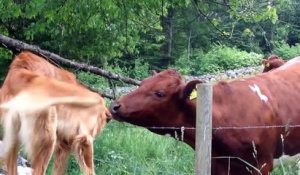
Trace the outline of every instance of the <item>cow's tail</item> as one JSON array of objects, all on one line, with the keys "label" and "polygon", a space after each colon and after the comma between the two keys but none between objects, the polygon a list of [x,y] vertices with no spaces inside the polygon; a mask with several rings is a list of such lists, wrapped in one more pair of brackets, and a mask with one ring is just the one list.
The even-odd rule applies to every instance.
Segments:
[{"label": "cow's tail", "polygon": [[39,111],[43,110],[49,107],[54,105],[67,104],[72,104],[84,107],[95,105],[99,103],[99,99],[90,97],[70,96],[55,97],[47,96],[42,96],[45,94],[35,94],[35,95],[29,92],[22,92],[7,102],[2,104],[1,105],[0,107],[4,109],[9,110],[20,112],[24,112]]},{"label": "cow's tail", "polygon": [[23,89],[14,97],[8,101],[0,105],[1,108],[8,110],[12,110],[18,112],[29,112],[40,111],[46,109],[51,106],[55,105],[66,104],[71,104],[76,105],[80,107],[86,107],[93,106],[100,103],[104,103],[102,98],[98,95],[88,90],[77,85],[61,82],[56,80],[43,77],[38,77],[36,81],[31,82],[31,84],[27,85],[25,89]]}]

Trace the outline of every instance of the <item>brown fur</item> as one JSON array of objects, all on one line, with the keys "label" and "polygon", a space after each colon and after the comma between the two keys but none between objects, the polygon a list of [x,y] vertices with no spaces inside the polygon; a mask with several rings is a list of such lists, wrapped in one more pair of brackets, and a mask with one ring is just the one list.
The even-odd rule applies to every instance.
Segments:
[{"label": "brown fur", "polygon": [[[289,125],[300,125],[300,109],[299,105],[300,95],[300,56],[287,62],[279,68],[269,72],[260,74],[254,77],[244,79],[218,83],[213,85],[212,124],[213,129],[212,138],[212,175],[242,175],[257,174],[267,175],[272,171],[273,165],[273,159],[281,156],[283,152],[289,155],[294,155],[300,152],[300,128],[289,128]],[[157,134],[170,134],[174,137],[183,134],[183,141],[193,148],[195,147],[195,130],[187,129],[183,132],[179,129],[183,126],[186,128],[194,128],[196,125],[196,101],[187,98],[186,92],[191,92],[190,89],[194,88],[196,82],[192,81],[185,83],[181,76],[173,70],[166,70],[157,74],[142,81],[141,86],[128,94],[123,96],[112,104],[110,109],[115,119],[146,127],[176,127],[176,129],[149,129]],[[229,159],[228,157],[237,157],[249,163],[261,171],[259,172],[237,159]],[[242,129],[241,128],[249,126],[275,126],[281,127]],[[215,129],[221,127],[237,127],[241,129]],[[253,90],[254,85],[259,89],[261,94]],[[215,157],[226,157],[225,159],[215,159]],[[262,94],[269,99],[263,100]],[[283,144],[281,137],[285,138]],[[253,172],[247,171],[246,167]]]},{"label": "brown fur", "polygon": [[93,140],[105,125],[108,113],[103,98],[84,87],[77,82],[75,75],[65,70],[57,68],[42,58],[30,52],[25,51],[17,55],[11,65],[7,76],[1,90],[0,97],[0,102],[3,109],[0,108],[0,116],[3,116],[1,120],[5,129],[4,142],[6,150],[5,160],[9,174],[14,175],[17,173],[16,157],[17,158],[19,144],[24,144],[25,149],[29,156],[31,165],[34,170],[33,174],[39,175],[45,173],[50,158],[54,150],[54,167],[53,174],[65,174],[66,163],[70,153],[74,153],[84,174],[94,174],[93,155]]},{"label": "brown fur", "polygon": [[279,56],[272,54],[274,55],[271,55],[266,59],[263,60],[262,63],[264,67],[263,72],[268,72],[281,66],[286,62],[281,58]]}]

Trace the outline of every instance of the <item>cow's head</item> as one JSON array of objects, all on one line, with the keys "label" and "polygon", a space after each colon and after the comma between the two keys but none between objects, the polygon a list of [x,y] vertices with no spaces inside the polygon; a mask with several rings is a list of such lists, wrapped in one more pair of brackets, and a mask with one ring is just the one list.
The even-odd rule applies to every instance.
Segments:
[{"label": "cow's head", "polygon": [[262,63],[264,67],[263,72],[268,72],[281,66],[286,62],[283,59],[276,55],[270,55],[268,58],[263,60]]},{"label": "cow's head", "polygon": [[[179,73],[174,70],[166,70],[159,73],[154,73],[153,76],[143,80],[140,86],[132,92],[122,97],[111,104],[110,110],[115,119],[128,122],[137,125],[145,127],[160,126],[169,127],[194,126],[195,118],[195,100],[191,101],[189,97],[193,89],[195,89],[195,85],[202,82],[198,80],[191,81],[186,84]],[[157,132],[158,133],[163,134],[163,132]]]}]

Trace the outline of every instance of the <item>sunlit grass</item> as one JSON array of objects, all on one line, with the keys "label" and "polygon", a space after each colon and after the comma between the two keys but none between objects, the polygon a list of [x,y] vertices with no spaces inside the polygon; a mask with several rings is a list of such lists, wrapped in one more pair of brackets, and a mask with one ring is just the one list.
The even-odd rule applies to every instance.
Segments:
[{"label": "sunlit grass", "polygon": [[[102,134],[95,140],[94,147],[95,151],[94,156],[95,170],[96,174],[103,175],[194,175],[194,150],[185,144],[174,139],[163,136],[156,135],[145,129],[116,121],[113,121],[108,123]],[[81,174],[79,167],[73,157],[69,161],[67,174],[74,175]],[[48,169],[48,175],[50,173],[51,165]]]},{"label": "sunlit grass", "polygon": [[[194,150],[185,144],[169,137],[156,135],[145,129],[128,124],[113,121],[108,123],[102,134],[99,135],[95,141],[94,147],[95,151],[94,157],[95,169],[96,174],[101,175],[194,175]],[[274,168],[272,175],[300,175],[299,160],[294,162],[285,163]],[[80,169],[75,160],[72,156],[68,162],[68,166],[66,174],[71,175],[81,175]],[[52,168],[52,164],[51,162],[46,173],[50,175]]]}]

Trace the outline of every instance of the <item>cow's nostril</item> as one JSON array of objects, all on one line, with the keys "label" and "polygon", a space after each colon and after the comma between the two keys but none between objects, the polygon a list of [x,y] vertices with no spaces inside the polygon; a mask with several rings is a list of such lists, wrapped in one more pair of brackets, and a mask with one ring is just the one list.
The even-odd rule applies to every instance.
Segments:
[{"label": "cow's nostril", "polygon": [[113,106],[113,110],[116,111],[122,106],[120,104],[116,104]]},{"label": "cow's nostril", "polygon": [[120,109],[121,105],[119,103],[115,102],[113,102],[110,107],[111,112],[114,113],[118,113],[116,112]]}]

